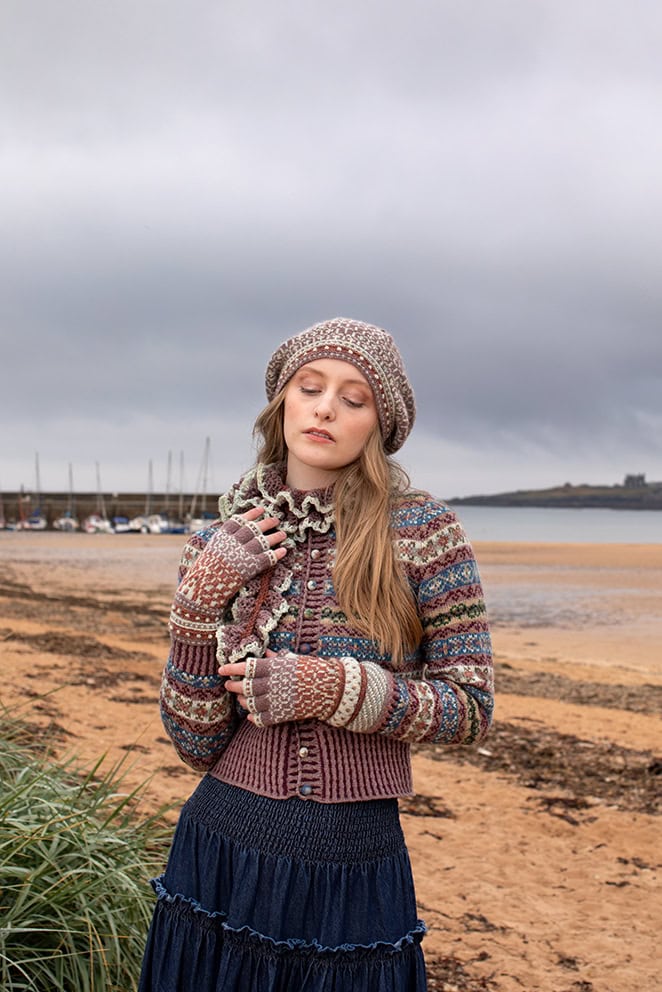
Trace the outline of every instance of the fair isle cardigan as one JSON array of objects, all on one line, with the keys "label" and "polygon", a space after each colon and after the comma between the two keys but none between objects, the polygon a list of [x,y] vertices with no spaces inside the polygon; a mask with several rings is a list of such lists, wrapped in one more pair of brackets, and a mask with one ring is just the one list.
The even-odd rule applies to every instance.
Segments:
[{"label": "fair isle cardigan", "polygon": [[[193,535],[182,552],[179,581],[204,549],[217,526],[232,515],[260,505],[279,520],[287,535],[288,552],[268,576],[251,580],[226,606],[215,636],[199,632],[185,641],[171,627],[171,650],[161,686],[161,719],[178,753],[186,763],[225,782],[275,799],[295,797],[330,802],[405,796],[412,793],[410,745],[413,741],[466,746],[482,739],[491,723],[493,704],[492,654],[483,593],[473,551],[453,510],[425,492],[411,491],[395,498],[392,514],[392,530],[397,554],[416,601],[424,633],[418,648],[396,667],[371,639],[358,632],[336,602],[333,581],[335,542],[332,501],[324,491],[300,492],[286,488],[276,466],[257,466],[219,501],[220,522]],[[218,664],[264,654],[267,648],[326,658],[355,659],[351,670],[358,673],[361,705],[351,707],[343,724],[310,720],[260,727],[251,723],[218,674]]]}]

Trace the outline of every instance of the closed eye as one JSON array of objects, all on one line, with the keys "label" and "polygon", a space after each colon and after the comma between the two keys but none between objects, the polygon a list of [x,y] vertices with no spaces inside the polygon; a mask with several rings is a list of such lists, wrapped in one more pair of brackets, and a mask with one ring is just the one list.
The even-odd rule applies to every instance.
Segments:
[{"label": "closed eye", "polygon": [[[323,391],[321,387],[306,385],[299,385],[298,389],[303,395],[312,396],[320,395]],[[355,400],[348,396],[342,396],[341,399],[346,405],[352,409],[360,409],[366,407],[366,402],[361,400]]]}]

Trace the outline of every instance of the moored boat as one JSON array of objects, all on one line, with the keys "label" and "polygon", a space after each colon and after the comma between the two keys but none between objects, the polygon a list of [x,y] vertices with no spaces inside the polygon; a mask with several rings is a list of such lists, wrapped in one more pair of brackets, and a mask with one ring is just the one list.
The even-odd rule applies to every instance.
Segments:
[{"label": "moored boat", "polygon": [[98,513],[94,513],[85,518],[83,525],[83,529],[85,533],[113,533],[113,530],[109,520],[105,517]]},{"label": "moored boat", "polygon": [[75,532],[80,530],[80,524],[78,520],[71,511],[67,510],[62,516],[53,521],[53,525],[54,529],[64,532]]}]

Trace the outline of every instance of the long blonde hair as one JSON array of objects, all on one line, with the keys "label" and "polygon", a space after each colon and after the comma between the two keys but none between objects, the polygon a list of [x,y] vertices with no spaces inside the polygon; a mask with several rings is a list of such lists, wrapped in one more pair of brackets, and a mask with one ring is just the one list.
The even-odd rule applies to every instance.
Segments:
[{"label": "long blonde hair", "polygon": [[[383,654],[389,653],[396,665],[421,642],[422,628],[413,595],[395,552],[391,516],[394,499],[409,488],[409,478],[400,466],[386,455],[377,425],[367,441],[358,459],[341,470],[335,484],[334,496],[337,548],[334,569],[334,585],[339,606],[362,633],[374,640]],[[256,461],[263,464],[287,463],[287,451],[283,428],[285,387],[257,417],[253,434],[261,439]]]}]

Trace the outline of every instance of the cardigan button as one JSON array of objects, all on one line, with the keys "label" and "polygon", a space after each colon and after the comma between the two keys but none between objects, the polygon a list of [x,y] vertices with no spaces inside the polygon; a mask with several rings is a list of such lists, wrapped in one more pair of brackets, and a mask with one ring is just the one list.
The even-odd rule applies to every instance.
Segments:
[{"label": "cardigan button", "polygon": [[301,746],[303,747],[300,747],[298,753],[301,758],[305,758],[308,757],[309,753],[309,748],[305,746]]},{"label": "cardigan button", "polygon": [[312,579],[308,581],[306,585],[309,590],[313,590],[317,587],[317,583],[316,580]]},{"label": "cardigan button", "polygon": [[300,645],[299,652],[304,655],[307,655],[311,653],[311,645],[308,643],[304,643]]},{"label": "cardigan button", "polygon": [[311,550],[310,555],[311,559],[316,560],[320,558],[321,552],[319,549],[315,549]]},{"label": "cardigan button", "polygon": [[308,797],[312,794],[313,790],[312,786],[308,784],[304,784],[300,786],[299,791],[300,795],[304,797]]}]

